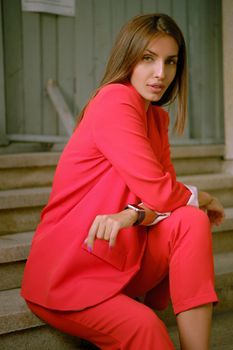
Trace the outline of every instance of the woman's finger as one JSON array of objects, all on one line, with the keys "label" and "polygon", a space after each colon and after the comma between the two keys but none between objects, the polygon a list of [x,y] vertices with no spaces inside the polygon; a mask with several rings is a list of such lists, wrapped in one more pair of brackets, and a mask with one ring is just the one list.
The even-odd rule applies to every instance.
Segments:
[{"label": "woman's finger", "polygon": [[98,231],[99,224],[99,220],[98,215],[93,222],[89,230],[88,235],[85,241],[87,245],[89,251],[93,250],[94,242],[94,241],[96,237],[96,235]]},{"label": "woman's finger", "polygon": [[120,226],[118,222],[115,222],[112,228],[112,229],[109,240],[109,246],[112,247],[115,245],[116,240],[118,233],[120,229]]}]

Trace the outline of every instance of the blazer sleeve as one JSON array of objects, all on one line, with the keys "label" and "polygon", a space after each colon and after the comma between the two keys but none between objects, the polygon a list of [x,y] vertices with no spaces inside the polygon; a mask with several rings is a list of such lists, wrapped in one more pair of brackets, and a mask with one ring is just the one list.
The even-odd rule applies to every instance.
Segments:
[{"label": "blazer sleeve", "polygon": [[111,89],[107,89],[97,95],[87,112],[91,114],[93,138],[97,148],[105,156],[120,175],[132,192],[147,206],[153,210],[160,212],[166,212],[171,211],[181,206],[186,205],[192,193],[181,183],[174,181],[169,171],[164,171],[163,166],[156,157],[153,151],[147,134],[146,125],[146,114],[144,108],[144,103],[141,97],[126,86],[122,86]]},{"label": "blazer sleeve", "polygon": [[163,149],[162,164],[165,171],[170,173],[173,179],[176,180],[176,172],[173,164],[172,163],[171,158],[170,145],[168,137],[168,131],[170,119],[169,118],[168,113],[161,109],[160,110],[162,115],[162,119],[163,121],[161,122],[162,126],[163,145]]}]

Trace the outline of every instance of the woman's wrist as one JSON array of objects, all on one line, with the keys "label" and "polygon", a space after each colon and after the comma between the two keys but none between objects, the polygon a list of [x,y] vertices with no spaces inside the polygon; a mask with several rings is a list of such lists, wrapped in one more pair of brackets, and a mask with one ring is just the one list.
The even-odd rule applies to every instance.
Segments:
[{"label": "woman's wrist", "polygon": [[137,221],[138,217],[138,213],[135,211],[131,209],[127,208],[121,213],[125,213],[123,214],[127,215],[128,221],[129,219],[130,226],[134,226],[132,225]]},{"label": "woman's wrist", "polygon": [[199,191],[198,194],[198,198],[199,206],[202,207],[209,205],[213,199],[213,197],[208,193],[203,191]]}]

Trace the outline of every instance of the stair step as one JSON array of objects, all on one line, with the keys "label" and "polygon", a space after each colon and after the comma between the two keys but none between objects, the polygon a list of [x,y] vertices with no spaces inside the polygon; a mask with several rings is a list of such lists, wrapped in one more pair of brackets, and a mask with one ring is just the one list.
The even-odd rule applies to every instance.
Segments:
[{"label": "stair step", "polygon": [[[39,220],[40,211],[46,205],[52,187],[42,187],[40,188],[29,188],[9,190],[0,191],[0,234],[23,231],[27,231],[34,230]],[[233,176],[229,174],[222,174],[213,174],[210,176],[209,174],[186,176],[181,177],[178,179],[186,184],[196,185],[199,189],[208,191],[213,195],[219,198],[225,207],[229,207],[233,206]]]},{"label": "stair step", "polygon": [[36,227],[39,222],[40,218],[40,216],[43,206],[38,206],[40,207],[34,207],[20,208],[4,210],[0,210],[0,236],[3,234],[22,232],[30,231],[35,230]]},{"label": "stair step", "polygon": [[183,146],[181,145],[171,146],[171,155],[172,159],[181,159],[194,158],[198,158],[202,159],[203,158],[212,158],[217,157],[221,159],[223,158],[225,150],[225,145],[221,144],[217,144],[219,145],[201,145]]},{"label": "stair step", "polygon": [[[40,188],[29,188],[9,190],[0,191],[0,209],[6,209],[21,208],[35,206],[40,206],[45,205],[48,199],[51,189],[50,187],[42,187]],[[233,191],[233,175],[220,173],[221,174],[212,174],[211,176],[208,174],[199,175],[185,176],[179,177],[179,181],[182,181],[183,183],[197,186],[199,190],[204,190],[212,192],[221,191],[225,191],[228,193]],[[232,202],[232,196],[231,199]]]},{"label": "stair step", "polygon": [[205,189],[206,191],[215,189],[215,188],[219,189],[232,188],[233,186],[233,176],[232,174],[224,173],[217,173],[215,174],[205,174],[197,175],[183,176],[179,177],[179,180],[186,184],[190,184],[196,186],[201,190],[201,189]]},{"label": "stair step", "polygon": [[50,187],[43,187],[39,188],[29,188],[10,190],[0,191],[0,235],[3,234],[14,233],[18,232],[31,231],[35,229],[39,221],[42,208],[44,207],[48,200],[51,189]]},{"label": "stair step", "polygon": [[22,232],[24,233],[20,233],[0,236],[0,263],[5,263],[17,261],[26,260],[28,256],[29,251],[32,238],[34,233],[32,232]]},{"label": "stair step", "polygon": [[222,171],[223,158],[224,152],[224,145],[201,145],[203,146],[197,145],[199,146],[190,146],[186,147],[182,146],[175,146],[171,147],[171,157],[177,173],[177,175],[205,174],[206,173],[212,174],[213,173],[218,173]]},{"label": "stair step", "polygon": [[[37,152],[33,153],[0,154],[0,190],[5,190],[19,188],[41,187],[51,185],[55,169],[61,154],[61,152]],[[178,175],[213,173],[221,172],[222,168],[222,160],[224,152],[224,145],[198,145],[196,146],[173,146],[171,149],[172,158]]]},{"label": "stair step", "polygon": [[[23,269],[30,249],[31,241],[34,231],[30,232],[14,233],[7,235],[0,235],[0,270],[2,278],[0,280],[0,290],[15,288],[20,286],[23,273]],[[233,251],[233,208],[226,208],[226,216],[225,220],[221,226],[214,228],[213,237],[213,250],[215,254],[225,252],[225,253]]]},{"label": "stair step", "polygon": [[23,232],[25,233],[20,233],[0,236],[0,272],[1,276],[0,283],[0,291],[20,287],[24,269],[26,260],[30,249],[31,241],[34,232]]},{"label": "stair step", "polygon": [[11,289],[13,290],[0,291],[0,334],[3,334],[38,326],[43,325],[43,322],[31,313],[27,307],[25,301],[19,296],[20,290],[18,289]]},{"label": "stair step", "polygon": [[184,184],[197,186],[198,190],[203,190],[208,192],[219,199],[225,207],[231,207],[233,204],[233,175],[225,173],[218,173],[214,174],[204,174],[200,175],[184,176],[178,177],[179,181],[183,182]]},{"label": "stair step", "polygon": [[[19,289],[5,292],[0,292],[0,334],[1,350],[7,350],[12,347],[12,343],[16,345],[17,350],[31,349],[35,350],[56,348],[57,349],[71,350],[78,349],[91,349],[95,348],[91,344],[84,347],[78,338],[75,338],[57,331],[48,326],[44,326],[42,321],[30,312],[24,301],[19,295]],[[232,338],[233,332],[232,330],[233,314],[232,310],[227,312],[214,313],[211,343],[211,350],[232,350]],[[168,329],[170,335],[176,347],[179,348],[179,343],[178,334],[176,326],[169,326]]]},{"label": "stair step", "polygon": [[226,216],[223,222],[220,226],[215,226],[213,230],[213,249],[214,253],[220,253],[233,251],[233,208],[226,208],[225,210],[225,214]]},{"label": "stair step", "polygon": [[51,185],[54,174],[55,168],[58,162],[60,156],[60,152],[55,152],[51,153],[47,152],[42,152],[40,153],[12,154],[10,155],[0,155],[0,190],[5,190],[19,188],[38,187]]},{"label": "stair step", "polygon": [[24,300],[20,295],[20,289],[12,289],[14,290],[2,291],[0,293],[0,336],[1,350],[5,350],[12,349],[12,344],[15,344],[15,349],[19,350],[30,349],[36,350],[47,349],[77,350],[88,349],[92,350],[97,348],[92,345],[78,338],[60,332],[44,324],[45,323],[32,313],[27,306]]},{"label": "stair step", "polygon": [[[56,350],[90,350],[94,349],[97,350],[98,348],[92,346],[88,347],[83,347],[80,339],[62,333],[48,326],[41,326],[28,329],[0,335],[1,350],[17,349],[18,350]],[[11,345],[14,344],[14,347]]]},{"label": "stair step", "polygon": [[7,209],[24,208],[36,206],[41,206],[45,205],[48,199],[51,189],[50,187],[42,187],[40,188],[29,188],[19,189],[0,191],[0,210]]}]

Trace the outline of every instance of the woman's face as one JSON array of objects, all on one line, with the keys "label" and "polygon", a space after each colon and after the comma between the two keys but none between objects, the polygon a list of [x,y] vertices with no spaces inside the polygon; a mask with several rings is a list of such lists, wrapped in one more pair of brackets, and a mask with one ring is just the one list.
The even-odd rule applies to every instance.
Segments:
[{"label": "woman's face", "polygon": [[151,101],[159,101],[164,93],[175,77],[177,68],[178,54],[179,49],[177,43],[173,37],[166,35],[159,36],[152,40],[146,49],[140,62],[135,67],[133,70],[130,81],[133,86],[144,99],[146,108],[147,109]]}]

